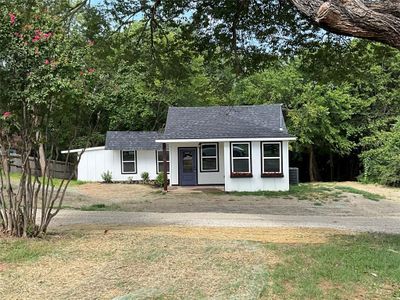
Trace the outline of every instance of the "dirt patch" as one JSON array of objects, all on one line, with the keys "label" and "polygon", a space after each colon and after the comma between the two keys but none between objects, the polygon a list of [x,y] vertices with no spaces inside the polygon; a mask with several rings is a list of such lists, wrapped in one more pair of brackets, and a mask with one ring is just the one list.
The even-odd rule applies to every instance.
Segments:
[{"label": "dirt patch", "polygon": [[342,186],[346,186],[350,187],[364,191],[377,194],[382,196],[386,198],[386,199],[398,201],[400,202],[400,188],[394,188],[376,184],[365,184],[357,182],[349,181],[345,182],[339,182],[335,183],[335,185]]},{"label": "dirt patch", "polygon": [[93,183],[86,184],[75,187],[76,191],[77,191],[88,197],[95,198],[101,200],[108,200],[113,199],[128,200],[133,198],[147,195],[152,192],[158,191],[159,190],[151,187],[152,186],[141,184],[115,184]]},{"label": "dirt patch", "polygon": [[7,269],[7,265],[5,264],[0,263],[0,273],[6,270]]},{"label": "dirt patch", "polygon": [[349,297],[349,299],[363,300],[364,299],[378,300],[385,299],[397,299],[399,298],[397,294],[400,293],[400,284],[378,284],[373,287],[369,287],[356,285],[353,292]]},{"label": "dirt patch", "polygon": [[346,234],[347,232],[337,230],[333,230],[313,228],[203,228],[195,227],[191,228],[183,227],[149,227],[137,229],[137,232],[152,235],[164,235],[196,239],[229,240],[243,240],[267,243],[296,244],[317,244],[326,242],[335,235]]}]

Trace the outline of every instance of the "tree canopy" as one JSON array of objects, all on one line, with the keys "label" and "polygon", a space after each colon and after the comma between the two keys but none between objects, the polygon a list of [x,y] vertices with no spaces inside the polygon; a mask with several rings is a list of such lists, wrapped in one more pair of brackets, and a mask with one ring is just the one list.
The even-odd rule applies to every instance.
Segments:
[{"label": "tree canopy", "polygon": [[[358,9],[368,9],[391,18],[398,18],[396,1],[382,9],[376,1],[330,1],[329,7],[322,1],[211,1],[149,1],[105,0],[103,5],[93,6],[90,1],[18,0],[13,2],[0,0],[0,143],[2,155],[2,176],[6,175],[10,164],[9,149],[16,148],[27,157],[35,157],[45,173],[49,160],[60,157],[60,149],[102,145],[106,130],[163,130],[168,106],[193,106],[282,103],[289,130],[299,138],[292,146],[291,165],[300,167],[302,180],[343,180],[361,178],[399,186],[398,154],[398,135],[400,108],[400,52],[395,48],[379,43],[340,36],[324,30],[376,40],[397,47],[395,33],[376,34],[376,23],[352,18],[352,23],[342,18],[352,13],[352,4],[359,3]],[[34,235],[44,231],[60,205],[52,190],[48,195],[49,206],[41,224],[36,225],[33,208],[25,213],[23,227],[11,224],[9,229],[26,236],[31,224]],[[34,187],[25,193],[15,193],[9,181],[4,180],[9,193],[0,197],[0,210],[4,225],[7,219],[4,199],[21,201],[21,195],[30,195],[29,202],[36,198]],[[30,170],[27,164],[20,186],[29,187],[32,183]],[[51,177],[40,184],[54,189]],[[343,23],[355,33],[339,28]]]}]

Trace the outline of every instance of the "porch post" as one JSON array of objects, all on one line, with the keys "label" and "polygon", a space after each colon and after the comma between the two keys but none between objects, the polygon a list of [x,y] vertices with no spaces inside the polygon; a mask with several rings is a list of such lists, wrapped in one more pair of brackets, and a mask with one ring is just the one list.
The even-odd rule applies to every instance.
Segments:
[{"label": "porch post", "polygon": [[167,150],[166,143],[164,143],[162,144],[163,154],[163,168],[164,184],[163,188],[166,193],[168,190],[168,184],[167,167]]}]

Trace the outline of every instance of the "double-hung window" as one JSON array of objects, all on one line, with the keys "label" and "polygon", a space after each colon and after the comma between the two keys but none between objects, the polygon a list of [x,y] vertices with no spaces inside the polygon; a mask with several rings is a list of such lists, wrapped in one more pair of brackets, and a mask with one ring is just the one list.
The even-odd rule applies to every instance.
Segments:
[{"label": "double-hung window", "polygon": [[216,143],[208,143],[204,144],[201,144],[201,171],[204,172],[217,172],[218,170],[218,144]]},{"label": "double-hung window", "polygon": [[243,176],[247,176],[251,175],[251,146],[250,142],[244,142],[240,143],[231,143],[231,162],[232,176],[243,175]]},{"label": "double-hung window", "polygon": [[137,155],[136,151],[121,151],[121,162],[122,166],[121,166],[123,175],[124,174],[133,174],[137,173]]},{"label": "double-hung window", "polygon": [[[161,150],[157,150],[157,173],[163,172],[164,170],[163,155],[163,151]],[[169,151],[166,151],[167,156],[166,157],[167,173],[169,173],[170,169],[170,162],[169,155]]]},{"label": "double-hung window", "polygon": [[266,175],[282,174],[282,159],[281,142],[265,142],[263,143],[262,144],[262,173]]}]

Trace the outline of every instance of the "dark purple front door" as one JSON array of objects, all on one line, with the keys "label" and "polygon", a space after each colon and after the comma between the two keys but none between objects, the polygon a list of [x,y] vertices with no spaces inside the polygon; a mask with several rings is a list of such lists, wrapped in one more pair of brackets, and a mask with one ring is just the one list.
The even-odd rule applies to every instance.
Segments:
[{"label": "dark purple front door", "polygon": [[197,185],[197,148],[179,148],[179,177],[180,185],[184,186],[188,186]]}]

